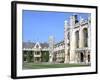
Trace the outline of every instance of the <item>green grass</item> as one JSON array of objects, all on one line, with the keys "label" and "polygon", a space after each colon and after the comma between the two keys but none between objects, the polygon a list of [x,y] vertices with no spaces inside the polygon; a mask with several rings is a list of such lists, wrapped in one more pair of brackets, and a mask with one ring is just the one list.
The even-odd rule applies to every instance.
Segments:
[{"label": "green grass", "polygon": [[90,65],[82,64],[67,64],[61,63],[59,64],[55,63],[57,64],[53,63],[49,64],[51,63],[24,63],[23,65],[23,69],[38,69],[51,68],[60,68],[73,67],[81,67],[88,66]]}]

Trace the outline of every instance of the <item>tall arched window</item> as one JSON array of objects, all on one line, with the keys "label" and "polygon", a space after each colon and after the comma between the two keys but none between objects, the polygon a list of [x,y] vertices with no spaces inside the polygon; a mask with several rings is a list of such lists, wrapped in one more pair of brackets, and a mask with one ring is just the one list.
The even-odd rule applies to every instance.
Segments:
[{"label": "tall arched window", "polygon": [[88,32],[87,28],[84,28],[83,31],[83,35],[84,43],[84,47],[88,47]]},{"label": "tall arched window", "polygon": [[67,35],[69,41],[70,38],[70,33],[69,31]]},{"label": "tall arched window", "polygon": [[76,44],[76,48],[79,48],[79,31],[77,31],[75,32]]}]

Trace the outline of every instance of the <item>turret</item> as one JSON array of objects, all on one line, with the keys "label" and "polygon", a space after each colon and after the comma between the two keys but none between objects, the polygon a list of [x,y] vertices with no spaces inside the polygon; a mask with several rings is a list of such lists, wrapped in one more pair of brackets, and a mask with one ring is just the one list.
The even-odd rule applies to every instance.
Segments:
[{"label": "turret", "polygon": [[80,15],[80,22],[79,20],[80,24],[84,21],[84,20]]},{"label": "turret", "polygon": [[73,27],[78,21],[77,15],[75,14],[74,16],[73,14],[70,18],[70,26]]},{"label": "turret", "polygon": [[69,30],[67,29],[69,29],[69,25],[67,20],[65,20],[64,23],[64,37],[65,49],[65,59],[64,63],[69,63],[69,62],[68,49],[68,40],[69,42],[68,38],[68,34]]},{"label": "turret", "polygon": [[53,52],[54,48],[54,38],[55,37],[51,36],[49,38],[49,62],[53,62],[53,54],[54,50]]},{"label": "turret", "polygon": [[88,19],[88,24],[92,23],[91,22],[91,16],[89,16]]},{"label": "turret", "polygon": [[69,25],[68,26],[68,21],[66,19],[64,22],[64,35],[65,43],[66,43],[68,31]]},{"label": "turret", "polygon": [[66,19],[64,22],[64,30],[67,30],[69,26],[68,25],[68,21]]}]

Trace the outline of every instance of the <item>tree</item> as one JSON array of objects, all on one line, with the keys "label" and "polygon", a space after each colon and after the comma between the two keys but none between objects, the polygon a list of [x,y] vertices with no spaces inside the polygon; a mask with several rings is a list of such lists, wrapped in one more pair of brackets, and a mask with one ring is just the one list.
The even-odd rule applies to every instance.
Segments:
[{"label": "tree", "polygon": [[48,62],[49,60],[49,52],[47,51],[42,51],[42,57],[41,55],[42,62]]},{"label": "tree", "polygon": [[27,62],[31,62],[33,57],[32,52],[33,51],[27,51]]}]

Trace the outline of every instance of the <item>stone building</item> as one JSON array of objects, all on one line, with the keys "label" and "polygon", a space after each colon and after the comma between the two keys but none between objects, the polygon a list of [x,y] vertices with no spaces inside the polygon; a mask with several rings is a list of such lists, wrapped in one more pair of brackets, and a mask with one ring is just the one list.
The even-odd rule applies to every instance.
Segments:
[{"label": "stone building", "polygon": [[64,41],[60,41],[60,42],[55,44],[54,47],[54,62],[60,63],[64,63],[65,59],[65,48]]},{"label": "stone building", "polygon": [[65,31],[64,29],[65,33],[64,31],[65,35],[64,37],[65,45],[65,63],[90,63],[90,50],[91,52],[90,47],[91,39],[90,41],[91,36],[90,32],[91,28],[90,22],[91,22],[89,17],[88,20],[85,20],[80,17],[80,21],[78,21],[77,15],[73,15],[70,17],[70,21],[68,22],[69,21],[65,21],[65,29],[64,27]]},{"label": "stone building", "polygon": [[35,63],[40,62],[48,62],[49,60],[49,47],[48,43],[42,43],[36,42],[38,43],[27,42],[23,42],[23,61],[26,62],[37,62]]},{"label": "stone building", "polygon": [[84,19],[80,17],[80,21],[79,22],[78,17],[77,15],[73,15],[71,16],[69,21],[65,20],[64,25],[64,40],[57,43],[55,43],[54,38],[54,36],[50,36],[49,39],[50,40],[46,43],[42,43],[36,42],[38,43],[31,43],[33,42],[25,43],[24,41],[23,46],[23,61],[27,61],[31,62],[29,61],[36,62],[49,62],[54,63],[52,62],[61,63],[79,63],[90,64],[91,50],[90,51],[91,35],[90,31],[91,29],[91,22],[89,17],[87,20],[84,20]]}]

